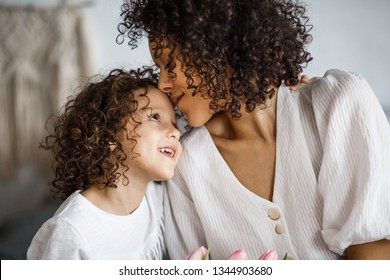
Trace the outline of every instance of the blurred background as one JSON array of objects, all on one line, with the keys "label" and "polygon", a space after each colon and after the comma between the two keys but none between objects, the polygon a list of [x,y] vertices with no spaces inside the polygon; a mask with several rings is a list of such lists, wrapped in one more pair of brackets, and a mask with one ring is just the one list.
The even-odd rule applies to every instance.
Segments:
[{"label": "blurred background", "polygon": [[[52,200],[49,191],[49,183],[52,178],[51,169],[51,155],[38,149],[39,142],[45,135],[45,122],[49,116],[58,112],[66,99],[81,82],[90,75],[107,73],[112,68],[127,68],[153,64],[145,40],[138,49],[131,50],[126,41],[120,45],[116,43],[117,25],[120,21],[120,7],[123,0],[0,0],[0,188],[0,259],[25,259],[27,249],[36,231],[57,209],[59,202]],[[312,31],[313,41],[309,47],[314,59],[304,73],[310,76],[322,76],[327,69],[336,68],[360,73],[366,78],[374,90],[390,121],[390,96],[388,80],[390,76],[390,33],[388,28],[390,24],[390,0],[329,0],[325,1],[307,0],[308,14],[314,27]]]}]

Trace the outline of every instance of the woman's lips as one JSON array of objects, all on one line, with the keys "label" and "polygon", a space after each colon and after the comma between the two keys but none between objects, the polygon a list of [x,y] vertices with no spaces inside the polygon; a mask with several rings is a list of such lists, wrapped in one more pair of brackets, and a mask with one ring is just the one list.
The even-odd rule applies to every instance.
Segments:
[{"label": "woman's lips", "polygon": [[178,94],[180,95],[173,96],[172,95],[171,100],[177,107],[177,105],[181,99],[184,95],[185,94]]}]

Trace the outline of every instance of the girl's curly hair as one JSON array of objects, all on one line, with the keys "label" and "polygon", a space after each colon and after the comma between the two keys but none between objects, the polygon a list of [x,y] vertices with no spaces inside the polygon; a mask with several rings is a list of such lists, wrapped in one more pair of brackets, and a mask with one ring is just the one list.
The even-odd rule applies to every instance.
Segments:
[{"label": "girl's curly hair", "polygon": [[[299,84],[299,76],[303,69],[312,58],[305,48],[312,38],[309,32],[312,26],[308,24],[308,19],[305,15],[305,6],[293,0],[127,0],[122,4],[121,11],[122,22],[118,26],[117,42],[121,44],[126,36],[130,39],[128,43],[132,48],[136,47],[140,38],[147,32],[149,40],[158,44],[153,54],[158,57],[165,46],[171,50],[167,67],[170,72],[175,68],[174,51],[178,52],[177,58],[182,64],[182,68],[187,78],[188,87],[194,89],[194,95],[198,93],[211,98],[210,109],[230,111],[234,118],[240,118],[241,104],[245,104],[246,111],[251,112],[258,106],[265,103],[276,91],[269,86],[279,87],[282,82],[291,86]],[[198,74],[202,81],[200,85],[194,85],[193,74]]]},{"label": "girl's curly hair", "polygon": [[[52,182],[52,193],[54,197],[63,200],[76,190],[84,190],[94,184],[102,184],[106,187],[116,187],[115,182],[121,174],[118,170],[121,167],[128,169],[124,162],[127,157],[123,149],[119,132],[126,129],[126,124],[130,117],[136,123],[133,117],[138,108],[138,103],[134,95],[134,91],[140,89],[147,91],[148,86],[157,86],[157,76],[150,67],[149,68],[126,71],[119,69],[114,69],[106,77],[98,76],[92,77],[84,87],[79,88],[78,94],[67,101],[62,114],[54,119],[54,127],[53,132],[46,136],[40,145],[41,148],[53,151],[55,156],[53,167],[55,174],[55,178]],[[136,140],[131,138],[126,140],[134,141],[136,145]]]}]

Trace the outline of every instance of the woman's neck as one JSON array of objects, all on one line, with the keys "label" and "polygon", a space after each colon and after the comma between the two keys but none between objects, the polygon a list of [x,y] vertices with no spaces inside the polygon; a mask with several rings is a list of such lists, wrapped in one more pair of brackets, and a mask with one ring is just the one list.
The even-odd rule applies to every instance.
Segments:
[{"label": "woman's neck", "polygon": [[267,101],[265,108],[258,108],[249,113],[245,111],[245,107],[241,109],[241,117],[238,119],[233,119],[230,112],[225,113],[214,116],[206,125],[207,128],[214,137],[217,137],[234,140],[241,140],[262,139],[265,141],[275,141],[276,137],[276,109],[277,93],[272,98]]}]

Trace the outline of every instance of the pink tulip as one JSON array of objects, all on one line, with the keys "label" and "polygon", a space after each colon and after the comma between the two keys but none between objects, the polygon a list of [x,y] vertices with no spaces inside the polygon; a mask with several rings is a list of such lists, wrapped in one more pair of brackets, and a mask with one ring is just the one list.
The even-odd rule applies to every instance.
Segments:
[{"label": "pink tulip", "polygon": [[264,254],[260,256],[259,260],[276,260],[278,259],[278,255],[276,251],[272,250],[268,249],[270,250],[267,250]]},{"label": "pink tulip", "polygon": [[187,255],[186,259],[189,260],[203,260],[207,253],[207,249],[204,247],[202,246],[197,248]]},{"label": "pink tulip", "polygon": [[228,260],[248,260],[248,256],[246,252],[242,249],[241,249],[239,250],[238,250],[231,254],[227,259]]}]

